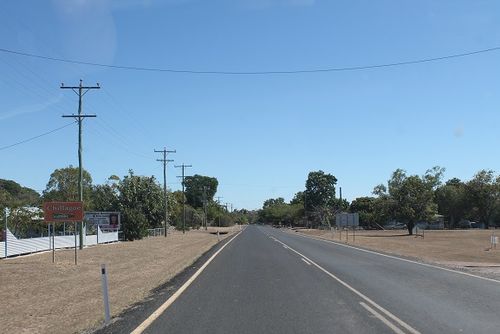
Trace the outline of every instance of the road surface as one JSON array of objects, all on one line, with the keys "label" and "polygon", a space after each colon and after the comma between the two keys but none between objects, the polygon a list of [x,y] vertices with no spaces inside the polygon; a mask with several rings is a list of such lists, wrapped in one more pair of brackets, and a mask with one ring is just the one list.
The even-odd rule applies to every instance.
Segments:
[{"label": "road surface", "polygon": [[249,226],[223,249],[183,293],[145,329],[144,333],[352,333],[500,333],[500,283],[426,266],[303,236],[265,226]]}]

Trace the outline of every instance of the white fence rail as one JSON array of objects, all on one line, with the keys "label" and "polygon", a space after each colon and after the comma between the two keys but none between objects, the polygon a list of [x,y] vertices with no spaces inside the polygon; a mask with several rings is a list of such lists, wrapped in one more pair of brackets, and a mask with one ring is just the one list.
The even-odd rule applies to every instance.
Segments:
[{"label": "white fence rail", "polygon": [[148,233],[147,237],[152,237],[163,236],[165,231],[165,229],[163,228],[155,228],[153,229],[147,229]]},{"label": "white fence rail", "polygon": [[[52,237],[45,237],[21,239],[16,238],[7,228],[6,238],[6,242],[4,241],[0,242],[0,258],[5,258],[5,257],[32,253],[50,250],[52,249]],[[88,246],[118,241],[118,231],[112,232],[102,232],[99,226],[97,230],[97,235],[86,235],[84,239],[84,245]],[[54,239],[55,249],[70,248],[75,246],[75,235],[66,235],[64,236],[55,236]],[[79,246],[79,238],[78,235],[76,239],[77,247]]]}]

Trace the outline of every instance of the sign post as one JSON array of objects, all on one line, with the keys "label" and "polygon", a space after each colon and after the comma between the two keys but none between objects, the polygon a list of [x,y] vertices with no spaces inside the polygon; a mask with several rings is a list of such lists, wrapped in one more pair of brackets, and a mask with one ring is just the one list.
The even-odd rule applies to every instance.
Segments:
[{"label": "sign post", "polygon": [[[83,202],[44,202],[44,218],[45,222],[52,222],[55,226],[55,223],[60,222],[74,222],[75,244],[75,266],[77,263],[77,234],[76,223],[83,221]],[[55,252],[55,240],[53,237],[53,247]],[[54,227],[53,227],[52,231],[54,236],[55,232]],[[82,242],[81,246],[84,244]],[[50,225],[49,228],[50,231]]]},{"label": "sign post", "polygon": [[77,222],[74,222],[74,246],[75,244],[74,251],[74,260],[76,266],[77,264]]}]

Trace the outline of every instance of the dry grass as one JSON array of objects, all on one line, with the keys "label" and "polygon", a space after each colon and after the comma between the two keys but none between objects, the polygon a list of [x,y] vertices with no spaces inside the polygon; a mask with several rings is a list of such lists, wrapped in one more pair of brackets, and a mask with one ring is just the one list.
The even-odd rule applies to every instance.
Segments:
[{"label": "dry grass", "polygon": [[[480,274],[485,273],[489,276],[495,276],[500,278],[500,244],[496,250],[490,249],[490,236],[494,230],[468,230],[436,231],[425,231],[425,238],[409,236],[405,230],[393,230],[389,231],[357,231],[353,242],[352,231],[349,231],[349,244],[358,245],[363,247],[416,259],[421,261],[437,263],[459,269],[473,267],[478,267],[472,270]],[[300,233],[317,236],[338,241],[346,242],[346,232],[342,232],[342,240],[340,234],[337,230],[334,235],[330,231],[312,230],[300,230]],[[500,231],[496,231],[496,235],[500,235]]]},{"label": "dry grass", "polygon": [[[101,287],[100,266],[103,262],[107,265],[110,302],[112,315],[116,315],[129,306],[147,297],[152,289],[167,281],[192,263],[207,250],[217,243],[217,236],[201,230],[188,232],[184,235],[180,232],[175,232],[166,238],[160,237],[151,238],[138,241],[117,243],[87,248],[78,252],[78,266],[74,266],[74,250],[61,250],[56,252],[56,263],[52,264],[52,256],[50,252],[0,261],[0,299],[2,307],[0,314],[0,331],[6,333],[72,333],[98,326],[103,322],[103,311]],[[237,229],[225,228],[230,234],[221,235],[221,239],[226,237]]]}]

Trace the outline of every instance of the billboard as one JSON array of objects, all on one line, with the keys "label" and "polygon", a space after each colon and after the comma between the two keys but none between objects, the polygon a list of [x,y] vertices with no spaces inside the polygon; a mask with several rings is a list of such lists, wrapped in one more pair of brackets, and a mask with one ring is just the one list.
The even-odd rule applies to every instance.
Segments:
[{"label": "billboard", "polygon": [[83,220],[83,202],[45,202],[44,205],[44,220],[47,222],[78,222]]},{"label": "billboard", "polygon": [[101,230],[120,230],[120,212],[85,212],[84,219],[87,223],[87,225],[94,225],[95,227],[100,226]]},{"label": "billboard", "polygon": [[359,226],[359,214],[357,213],[340,213],[336,214],[336,226],[339,227],[355,227]]}]

